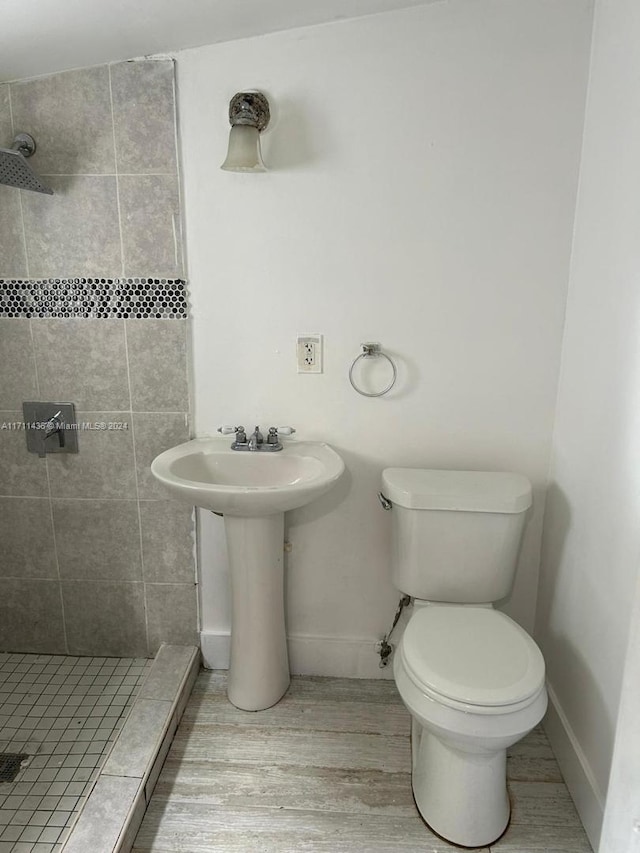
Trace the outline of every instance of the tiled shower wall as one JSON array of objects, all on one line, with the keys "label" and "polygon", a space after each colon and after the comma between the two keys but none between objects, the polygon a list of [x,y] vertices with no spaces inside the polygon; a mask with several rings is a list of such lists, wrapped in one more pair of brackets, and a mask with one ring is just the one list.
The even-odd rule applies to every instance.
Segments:
[{"label": "tiled shower wall", "polygon": [[[68,310],[53,310],[44,297],[20,317],[0,309],[0,444],[0,651],[140,656],[154,654],[161,642],[190,643],[198,641],[192,511],[166,499],[148,470],[154,455],[189,436],[185,319],[125,319],[117,314],[118,299],[105,320],[84,316],[70,296]],[[38,148],[30,163],[56,193],[52,197],[0,186],[0,288],[16,288],[6,280],[21,279],[37,294],[40,285],[32,280],[85,278],[118,279],[121,289],[141,287],[135,278],[183,278],[175,128],[173,62],[152,60],[92,68],[0,86],[0,145],[9,146],[15,132],[26,131],[34,135]],[[45,460],[27,452],[24,432],[11,426],[22,421],[21,405],[24,400],[74,401],[79,422],[121,425],[115,429],[80,429],[78,455],[49,454]]]}]

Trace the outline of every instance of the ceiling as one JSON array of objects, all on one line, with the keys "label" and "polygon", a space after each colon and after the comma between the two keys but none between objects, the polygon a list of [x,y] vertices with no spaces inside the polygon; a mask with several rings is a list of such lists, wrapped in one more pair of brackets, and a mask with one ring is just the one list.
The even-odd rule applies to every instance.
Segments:
[{"label": "ceiling", "polygon": [[148,55],[168,53],[187,48],[426,4],[438,0],[3,0],[0,4],[0,82]]}]

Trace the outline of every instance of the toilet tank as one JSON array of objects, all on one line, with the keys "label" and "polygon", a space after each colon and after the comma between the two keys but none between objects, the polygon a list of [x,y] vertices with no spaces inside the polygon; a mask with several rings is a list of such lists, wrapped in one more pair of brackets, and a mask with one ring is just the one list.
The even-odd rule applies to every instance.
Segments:
[{"label": "toilet tank", "polygon": [[402,592],[418,599],[456,603],[477,603],[498,601],[508,595],[512,588],[526,513],[532,502],[531,484],[526,477],[514,473],[388,468],[382,474],[383,493],[392,503],[392,540],[391,575],[394,586]]}]

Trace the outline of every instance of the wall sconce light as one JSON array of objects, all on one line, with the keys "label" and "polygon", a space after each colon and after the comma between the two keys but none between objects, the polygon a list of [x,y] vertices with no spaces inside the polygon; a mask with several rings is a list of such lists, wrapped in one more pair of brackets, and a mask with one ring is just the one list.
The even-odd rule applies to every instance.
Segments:
[{"label": "wall sconce light", "polygon": [[229,121],[231,126],[228,151],[226,159],[220,168],[227,171],[239,171],[262,172],[267,171],[261,156],[260,141],[260,133],[267,127],[270,117],[269,103],[266,97],[260,92],[250,91],[235,94],[229,105]]}]

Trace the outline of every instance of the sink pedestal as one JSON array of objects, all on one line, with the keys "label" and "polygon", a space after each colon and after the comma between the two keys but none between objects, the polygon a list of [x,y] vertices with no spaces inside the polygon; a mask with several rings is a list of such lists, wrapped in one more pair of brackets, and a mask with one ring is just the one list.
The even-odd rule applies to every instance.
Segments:
[{"label": "sink pedestal", "polygon": [[229,700],[241,709],[258,711],[274,705],[285,693],[290,681],[285,627],[283,562],[284,512],[304,506],[327,492],[344,472],[344,461],[330,446],[321,442],[290,442],[278,452],[236,452],[227,439],[200,437],[166,450],[154,459],[151,466],[152,474],[176,499],[223,515],[227,539],[232,597],[231,654],[228,693]]},{"label": "sink pedestal", "polygon": [[228,699],[238,708],[251,711],[266,709],[279,701],[288,688],[290,679],[285,628],[283,547],[284,539],[284,512],[256,518],[225,515],[224,519],[231,581],[232,603],[231,654],[228,681]]}]

